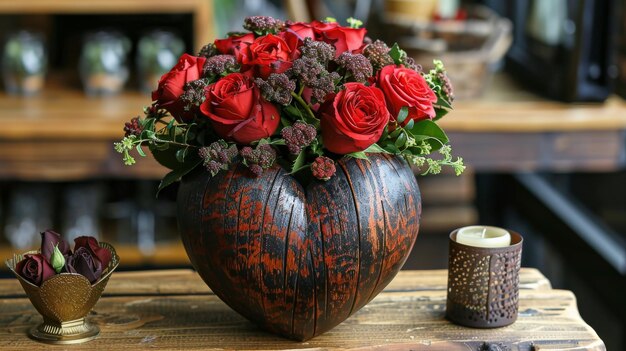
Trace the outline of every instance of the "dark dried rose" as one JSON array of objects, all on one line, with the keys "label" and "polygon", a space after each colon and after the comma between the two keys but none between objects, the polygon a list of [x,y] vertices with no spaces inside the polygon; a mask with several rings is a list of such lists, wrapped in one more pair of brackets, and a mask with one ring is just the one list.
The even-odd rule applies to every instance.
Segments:
[{"label": "dark dried rose", "polygon": [[67,272],[80,274],[84,276],[93,284],[101,277],[103,270],[103,266],[100,260],[94,256],[88,247],[80,247],[75,250],[74,255],[67,257],[65,268]]},{"label": "dark dried rose", "polygon": [[49,229],[41,233],[41,238],[42,238],[40,251],[44,258],[50,263],[51,261],[51,257],[55,247],[56,247],[58,243],[58,250],[64,255],[72,254],[69,245],[66,241],[62,239],[61,235]]},{"label": "dark dried rose", "polygon": [[75,251],[77,251],[83,247],[89,250],[90,254],[99,260],[102,266],[102,267],[106,268],[111,260],[111,252],[107,249],[99,246],[98,240],[93,237],[89,236],[83,236],[75,238]]},{"label": "dark dried rose", "polygon": [[16,264],[15,271],[25,279],[35,285],[40,286],[45,281],[56,274],[53,268],[44,257],[42,254],[26,254],[22,260]]}]

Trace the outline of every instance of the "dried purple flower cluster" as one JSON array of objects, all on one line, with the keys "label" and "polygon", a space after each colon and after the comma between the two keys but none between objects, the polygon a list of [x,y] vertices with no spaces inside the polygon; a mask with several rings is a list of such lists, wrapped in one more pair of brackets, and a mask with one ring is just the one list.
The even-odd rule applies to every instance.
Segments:
[{"label": "dried purple flower cluster", "polygon": [[205,87],[209,84],[209,80],[205,78],[192,81],[185,84],[183,94],[181,94],[180,99],[185,105],[185,110],[189,111],[199,107],[205,100]]},{"label": "dried purple flower cluster", "polygon": [[214,43],[210,43],[202,47],[198,54],[199,57],[204,57],[208,58],[216,55],[219,54],[219,53]]},{"label": "dried purple flower cluster", "polygon": [[231,55],[215,55],[207,59],[203,67],[203,77],[209,77],[219,75],[224,75],[237,70],[239,66],[235,57]]},{"label": "dried purple flower cluster", "polygon": [[267,80],[263,80],[262,78],[256,78],[255,83],[259,88],[263,97],[268,101],[273,101],[283,105],[287,105],[291,103],[292,99],[291,93],[296,89],[296,83],[294,80],[290,80],[288,76],[283,73],[279,74],[271,73]]},{"label": "dried purple flower cluster", "polygon": [[283,128],[281,132],[281,135],[285,141],[287,147],[290,154],[296,155],[300,153],[303,148],[311,144],[317,135],[317,132],[315,126],[302,122],[298,121],[293,124],[292,126]]},{"label": "dried purple flower cluster", "polygon": [[252,147],[247,146],[241,149],[240,154],[243,159],[243,162],[250,170],[253,173],[258,177],[262,174],[264,169],[271,167],[274,163],[277,155],[276,152],[272,146],[268,144],[259,145],[256,149],[250,148]]},{"label": "dried purple flower cluster", "polygon": [[377,71],[383,67],[389,65],[394,64],[392,57],[388,53],[390,49],[382,40],[377,40],[372,43],[368,45],[364,48],[363,53],[370,61],[373,67]]},{"label": "dried purple flower cluster", "polygon": [[453,102],[454,98],[455,98],[454,94],[453,87],[449,78],[445,72],[438,72],[436,76],[436,77],[439,81],[441,85],[443,93],[448,97],[448,102]]},{"label": "dried purple flower cluster", "polygon": [[404,60],[404,63],[403,63],[405,67],[413,70],[419,73],[422,73],[423,71],[423,67],[415,62],[414,58],[406,56]]},{"label": "dried purple flower cluster", "polygon": [[125,122],[124,128],[125,136],[127,137],[131,135],[139,136],[142,132],[143,131],[143,127],[141,126],[140,119],[139,117],[133,117],[129,122]]},{"label": "dried purple flower cluster", "polygon": [[324,101],[326,96],[331,93],[335,92],[335,88],[336,82],[340,79],[340,75],[336,72],[332,72],[322,76],[314,81],[308,86],[312,88],[312,97],[314,100],[314,102],[320,102]]},{"label": "dried purple flower cluster", "polygon": [[314,41],[310,38],[305,38],[303,45],[300,48],[302,57],[306,57],[311,58],[315,60],[325,66],[327,63],[335,57],[335,50],[333,46],[327,43],[320,41]]},{"label": "dried purple flower cluster", "polygon": [[301,57],[301,58],[294,60],[292,66],[287,72],[292,76],[299,80],[303,85],[309,86],[324,72],[328,73],[325,68],[320,62],[313,58],[309,57]]},{"label": "dried purple flower cluster", "polygon": [[229,145],[223,140],[219,140],[212,143],[208,146],[200,148],[198,153],[203,162],[203,166],[211,173],[212,177],[221,170],[228,169],[229,164],[232,163],[238,154],[238,150],[235,144]]},{"label": "dried purple flower cluster", "polygon": [[335,51],[333,47],[326,43],[312,40],[308,37],[304,42],[300,49],[302,53],[301,57],[293,61],[292,66],[286,73],[290,76],[300,81],[305,86],[311,89],[311,95],[313,99],[312,103],[324,101],[325,96],[335,91],[335,84],[341,76],[335,72],[329,73],[326,68],[328,63],[335,55]]},{"label": "dried purple flower cluster", "polygon": [[243,28],[252,32],[261,34],[265,34],[270,33],[275,34],[284,26],[284,22],[280,20],[267,16],[251,16],[245,18]]},{"label": "dried purple flower cluster", "polygon": [[336,167],[334,161],[328,157],[322,156],[318,156],[314,161],[311,166],[312,173],[315,178],[322,180],[328,180],[334,175],[336,171]]},{"label": "dried purple flower cluster", "polygon": [[352,79],[356,82],[365,83],[373,74],[373,69],[372,65],[368,59],[364,56],[360,54],[353,54],[349,52],[344,52],[334,61],[345,70],[347,75],[351,76]]}]

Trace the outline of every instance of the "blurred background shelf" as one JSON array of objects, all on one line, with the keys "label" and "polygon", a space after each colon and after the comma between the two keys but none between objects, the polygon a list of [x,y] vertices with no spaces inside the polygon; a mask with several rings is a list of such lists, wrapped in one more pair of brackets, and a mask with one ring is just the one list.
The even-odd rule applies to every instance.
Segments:
[{"label": "blurred background shelf", "polygon": [[194,33],[194,51],[198,51],[203,46],[215,37],[215,30],[213,26],[213,0],[178,0],[174,1],[164,0],[92,0],[88,1],[74,0],[33,0],[23,1],[1,0],[0,5],[0,14],[11,15],[41,15],[45,16],[56,15],[112,15],[116,16],[130,14],[191,14]]}]

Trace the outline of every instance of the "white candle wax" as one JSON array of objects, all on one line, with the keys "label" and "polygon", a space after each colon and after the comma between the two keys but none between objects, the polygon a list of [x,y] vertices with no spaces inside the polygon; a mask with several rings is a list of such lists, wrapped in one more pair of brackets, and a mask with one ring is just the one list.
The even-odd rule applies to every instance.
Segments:
[{"label": "white candle wax", "polygon": [[510,233],[504,229],[490,226],[467,226],[459,229],[456,236],[456,241],[459,243],[470,246],[488,248],[506,247],[510,245],[511,241]]}]

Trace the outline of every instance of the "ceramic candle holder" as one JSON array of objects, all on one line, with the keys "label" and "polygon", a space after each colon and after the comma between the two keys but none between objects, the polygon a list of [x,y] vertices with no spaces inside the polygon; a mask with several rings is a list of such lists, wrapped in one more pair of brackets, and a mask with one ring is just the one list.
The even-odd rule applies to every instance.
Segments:
[{"label": "ceramic candle holder", "polygon": [[[43,323],[29,330],[29,336],[38,341],[51,344],[72,344],[85,342],[96,338],[100,331],[97,325],[92,324],[85,318],[99,299],[112,273],[118,267],[119,259],[113,247],[106,243],[100,242],[100,246],[108,248],[112,254],[112,258],[107,269],[103,273],[99,280],[92,285],[87,278],[79,274],[65,273],[58,274],[43,282],[41,286],[37,286],[26,280],[15,271],[16,264],[22,259],[23,255],[17,255],[12,259],[6,261],[7,266],[16,275],[32,304],[43,317]],[[25,253],[38,253],[34,251]]]},{"label": "ceramic candle holder", "polygon": [[477,328],[492,328],[506,326],[515,322],[518,313],[519,275],[523,238],[519,233],[509,230],[511,237],[511,246],[495,248],[484,248],[465,245],[456,242],[457,229],[450,234],[449,245],[449,266],[446,317],[453,322],[465,326]]}]

